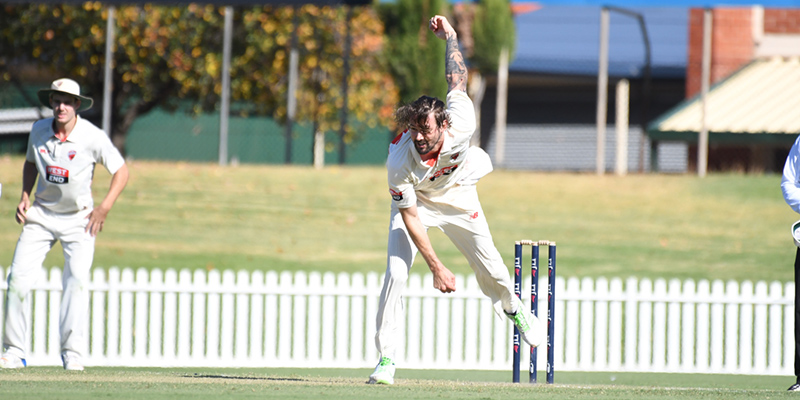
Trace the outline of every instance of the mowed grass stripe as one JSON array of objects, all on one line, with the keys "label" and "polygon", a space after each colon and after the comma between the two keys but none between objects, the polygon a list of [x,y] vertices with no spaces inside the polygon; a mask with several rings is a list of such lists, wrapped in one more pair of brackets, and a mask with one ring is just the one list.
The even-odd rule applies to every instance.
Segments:
[{"label": "mowed grass stripe", "polygon": [[221,398],[263,398],[294,399],[323,397],[327,399],[366,399],[383,398],[406,399],[435,398],[462,399],[664,399],[759,399],[790,398],[784,387],[790,379],[782,377],[666,374],[604,373],[558,373],[559,381],[554,385],[513,384],[498,379],[510,375],[499,371],[402,371],[405,377],[397,379],[394,386],[370,385],[365,384],[369,371],[361,369],[274,369],[146,368],[90,368],[80,374],[53,367],[35,367],[19,371],[0,371],[0,393],[15,398],[92,398],[100,397],[112,399],[135,398],[161,399],[172,398],[214,399]]}]

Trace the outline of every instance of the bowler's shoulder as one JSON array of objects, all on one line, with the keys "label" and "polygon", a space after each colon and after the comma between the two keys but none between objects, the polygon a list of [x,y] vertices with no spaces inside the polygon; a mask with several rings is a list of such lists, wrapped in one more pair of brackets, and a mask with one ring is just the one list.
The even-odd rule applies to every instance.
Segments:
[{"label": "bowler's shoulder", "polygon": [[409,162],[409,153],[412,143],[409,135],[406,130],[395,137],[390,143],[386,165],[389,170],[401,169]]},{"label": "bowler's shoulder", "polygon": [[449,106],[452,103],[463,103],[472,104],[472,101],[468,94],[464,91],[455,89],[449,91],[446,96],[446,101]]}]

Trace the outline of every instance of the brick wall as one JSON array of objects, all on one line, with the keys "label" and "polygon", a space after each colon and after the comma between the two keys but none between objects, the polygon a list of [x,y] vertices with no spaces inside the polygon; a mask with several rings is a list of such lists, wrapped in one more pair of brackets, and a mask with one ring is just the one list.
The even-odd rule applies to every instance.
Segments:
[{"label": "brick wall", "polygon": [[764,30],[765,34],[800,34],[800,9],[765,9],[764,14]]},{"label": "brick wall", "polygon": [[[734,8],[712,8],[712,47],[711,70],[711,85],[725,78],[751,60],[754,56],[755,44],[753,38],[753,9],[749,7],[738,7]],[[701,86],[702,61],[703,19],[704,9],[695,8],[690,10],[689,23],[689,39],[686,84],[686,97],[689,98],[699,93]],[[800,9],[769,9],[764,9],[763,24],[763,31],[765,35],[800,34]]]},{"label": "brick wall", "polygon": [[[754,44],[752,36],[752,8],[718,8],[712,10],[712,28],[711,81],[712,85],[726,77],[751,60],[754,52]],[[691,9],[689,21],[689,38],[686,87],[686,98],[696,95],[701,90],[702,63],[703,19],[704,9]]]}]

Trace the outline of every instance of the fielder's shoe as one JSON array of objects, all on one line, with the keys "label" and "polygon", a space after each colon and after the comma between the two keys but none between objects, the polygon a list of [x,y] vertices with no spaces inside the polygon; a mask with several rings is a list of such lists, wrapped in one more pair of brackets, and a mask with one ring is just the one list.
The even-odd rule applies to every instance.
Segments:
[{"label": "fielder's shoe", "polygon": [[789,391],[791,392],[800,391],[800,382],[798,383],[796,383],[789,387],[788,390]]},{"label": "fielder's shoe", "polygon": [[22,368],[26,367],[26,360],[11,354],[4,354],[0,360],[0,368],[9,369],[13,369]]},{"label": "fielder's shoe", "polygon": [[370,375],[368,383],[371,384],[382,384],[391,385],[394,383],[395,365],[390,358],[386,357],[382,357],[380,361],[376,367],[373,373]]},{"label": "fielder's shoe", "polygon": [[545,328],[537,317],[529,313],[524,312],[524,308],[520,305],[516,313],[512,314],[506,313],[507,317],[513,322],[515,326],[519,329],[522,339],[532,347],[537,347],[542,344],[545,334]]},{"label": "fielder's shoe", "polygon": [[62,355],[63,366],[65,370],[76,371],[83,371],[84,367],[79,357],[72,355]]}]

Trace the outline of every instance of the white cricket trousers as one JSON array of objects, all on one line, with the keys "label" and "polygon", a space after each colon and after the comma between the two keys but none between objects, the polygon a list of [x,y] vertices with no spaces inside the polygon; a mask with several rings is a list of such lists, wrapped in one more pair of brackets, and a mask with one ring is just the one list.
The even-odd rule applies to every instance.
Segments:
[{"label": "white cricket trousers", "polygon": [[[489,228],[479,202],[476,187],[471,186],[457,186],[449,190],[446,197],[457,196],[459,205],[468,209],[455,207],[444,203],[436,203],[418,193],[417,210],[422,223],[426,229],[436,227],[443,231],[466,258],[475,274],[481,291],[490,298],[496,312],[501,316],[503,312],[516,313],[519,303],[513,290],[513,284],[509,272],[493,242]],[[392,207],[388,245],[387,267],[376,320],[377,330],[375,341],[377,349],[383,357],[396,359],[398,346],[403,346],[404,320],[405,320],[403,294],[417,250],[406,228],[398,209],[394,206]],[[464,288],[464,282],[456,282],[457,291]]]},{"label": "white cricket trousers", "polygon": [[57,240],[61,242],[65,261],[62,279],[62,290],[60,314],[61,355],[80,356],[86,355],[88,344],[88,288],[90,270],[93,260],[95,238],[85,231],[88,221],[87,217],[91,209],[65,214],[55,213],[34,203],[27,213],[27,219],[17,243],[8,279],[8,286],[3,344],[6,352],[25,359],[29,342],[27,341],[31,308],[30,299],[31,286],[41,277],[40,271],[46,255]]}]

